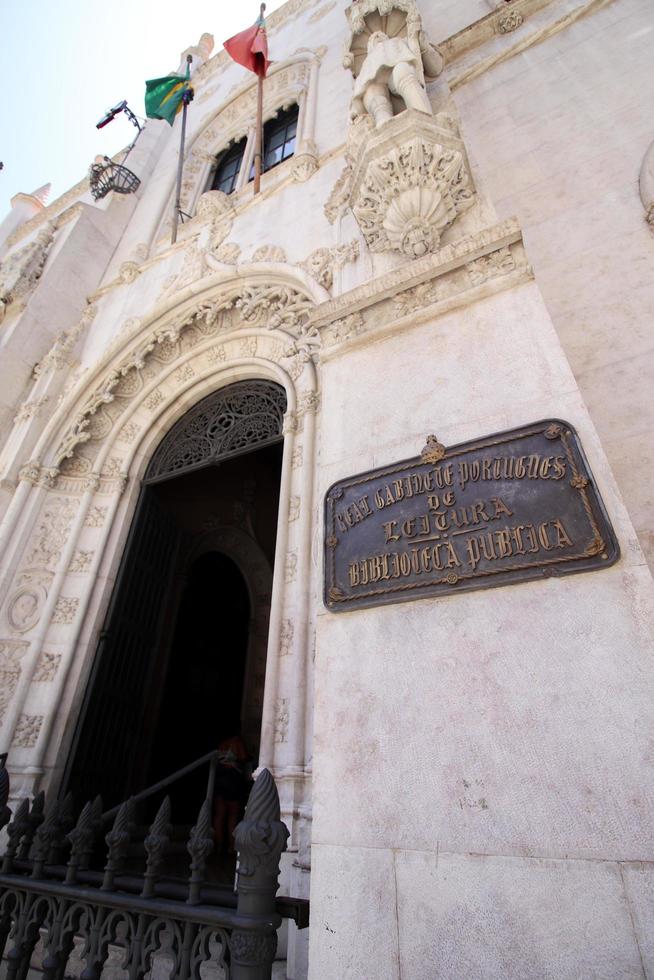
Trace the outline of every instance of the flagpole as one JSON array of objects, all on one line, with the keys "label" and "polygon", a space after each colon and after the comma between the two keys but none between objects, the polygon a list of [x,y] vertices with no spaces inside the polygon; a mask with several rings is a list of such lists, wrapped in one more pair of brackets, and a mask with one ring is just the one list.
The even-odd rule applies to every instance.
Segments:
[{"label": "flagpole", "polygon": [[[260,192],[260,183],[262,168],[262,147],[263,113],[263,76],[258,74],[257,99],[257,108],[255,142],[255,164],[254,187],[254,196]],[[261,2],[259,21],[263,21],[266,4]]]},{"label": "flagpole", "polygon": [[[171,245],[176,242],[181,204],[181,193],[184,158],[187,114],[189,89],[187,88],[183,97],[182,122],[176,188],[176,193],[171,241]],[[190,76],[190,66],[192,62],[192,54],[187,55],[187,77]]]}]

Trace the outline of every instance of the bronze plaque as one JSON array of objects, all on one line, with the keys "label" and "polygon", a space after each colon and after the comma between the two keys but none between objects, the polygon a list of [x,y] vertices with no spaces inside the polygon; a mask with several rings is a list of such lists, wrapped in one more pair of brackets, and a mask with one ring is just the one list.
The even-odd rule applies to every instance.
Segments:
[{"label": "bronze plaque", "polygon": [[430,435],[421,456],[340,481],[329,488],[325,503],[325,603],[330,610],[337,611],[435,596],[606,567],[617,561],[620,549],[591,475],[577,433],[566,421],[548,420],[447,448]]}]

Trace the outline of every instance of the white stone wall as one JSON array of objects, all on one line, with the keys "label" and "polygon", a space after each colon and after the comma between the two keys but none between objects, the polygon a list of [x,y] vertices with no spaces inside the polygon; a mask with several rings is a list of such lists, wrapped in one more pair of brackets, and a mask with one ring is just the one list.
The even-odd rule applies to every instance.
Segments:
[{"label": "white stone wall", "polygon": [[318,618],[315,700],[311,976],[410,978],[638,977],[654,969],[649,942],[654,874],[651,835],[654,796],[648,760],[651,749],[651,578],[599,443],[535,286],[525,285],[335,358],[324,366],[320,482],[323,492],[335,479],[420,453],[426,433],[434,430],[445,445],[553,415],[569,420],[578,429],[624,554],[617,566],[590,574],[335,615],[322,609]]},{"label": "white stone wall", "polygon": [[[644,155],[654,139],[651,105],[654,98],[654,76],[651,70],[654,17],[649,0],[613,0],[594,9],[569,27],[518,53],[456,89],[454,94],[469,151],[500,217],[517,216],[523,228],[527,249],[548,309],[619,484],[645,553],[653,559],[652,490],[654,467],[650,435],[654,421],[648,383],[653,367],[650,325],[654,294],[651,271],[654,258],[654,236],[639,195],[638,177]],[[519,31],[500,41],[505,46],[534,35],[544,23],[583,5],[555,3],[536,17],[526,19]],[[447,67],[451,79],[496,51],[497,40]]]}]

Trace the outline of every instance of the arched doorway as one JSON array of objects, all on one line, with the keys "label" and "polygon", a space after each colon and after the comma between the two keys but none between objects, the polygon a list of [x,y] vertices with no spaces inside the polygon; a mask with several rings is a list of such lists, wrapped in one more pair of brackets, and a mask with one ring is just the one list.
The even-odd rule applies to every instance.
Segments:
[{"label": "arched doorway", "polygon": [[[156,449],[148,467],[96,653],[66,773],[65,784],[81,802],[100,792],[106,805],[112,805],[211,750],[227,729],[241,728],[255,765],[258,757],[265,672],[265,658],[279,498],[285,391],[268,380],[234,383],[204,398],[175,424]],[[180,820],[197,811],[197,800],[191,800],[189,814],[179,813]]]}]

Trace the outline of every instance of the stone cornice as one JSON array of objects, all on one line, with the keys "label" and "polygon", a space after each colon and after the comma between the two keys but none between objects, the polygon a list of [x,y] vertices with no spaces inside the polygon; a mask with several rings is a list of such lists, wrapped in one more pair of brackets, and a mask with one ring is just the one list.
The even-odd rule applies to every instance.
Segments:
[{"label": "stone cornice", "polygon": [[[450,56],[449,72],[446,67],[446,75],[450,90],[454,91],[463,85],[479,77],[496,66],[537,45],[566,29],[580,19],[608,5],[614,0],[585,0],[580,5],[565,15],[522,37],[516,44],[508,46],[470,65],[456,75],[454,59],[489,40],[487,23],[488,17],[483,18],[438,47],[442,55],[449,45],[458,37],[461,50]],[[539,0],[516,0],[504,13],[515,12],[520,13],[520,3],[535,3]],[[553,0],[548,0],[542,7],[550,5]],[[453,51],[458,47],[454,44]]]},{"label": "stone cornice", "polygon": [[400,293],[429,281],[468,264],[492,252],[522,240],[522,233],[517,220],[513,218],[502,223],[443,247],[436,253],[403,265],[316,307],[310,318],[311,325],[320,328],[377,304]]}]

